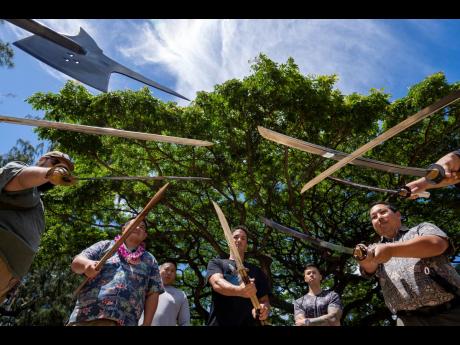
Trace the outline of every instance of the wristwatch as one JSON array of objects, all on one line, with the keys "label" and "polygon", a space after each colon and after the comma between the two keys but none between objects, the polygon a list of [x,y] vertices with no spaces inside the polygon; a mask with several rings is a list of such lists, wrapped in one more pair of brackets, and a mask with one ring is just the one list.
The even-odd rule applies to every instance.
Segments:
[{"label": "wristwatch", "polygon": [[304,321],[304,325],[307,326],[309,326],[310,322],[310,321],[307,317]]}]

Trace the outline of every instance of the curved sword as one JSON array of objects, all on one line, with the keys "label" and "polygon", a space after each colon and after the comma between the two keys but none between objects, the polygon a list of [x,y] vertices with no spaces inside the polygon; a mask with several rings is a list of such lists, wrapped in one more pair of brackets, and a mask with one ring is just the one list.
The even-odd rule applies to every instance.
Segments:
[{"label": "curved sword", "polygon": [[[223,212],[216,202],[212,201],[215,210],[218,216],[219,221],[224,232],[225,238],[232,256],[235,260],[238,272],[241,278],[245,285],[250,284],[250,278],[248,275],[238,250],[234,242],[230,228]],[[250,298],[252,304],[256,311],[256,316],[260,311],[260,303],[256,295],[252,295]],[[267,320],[258,320],[262,326],[267,324]]]},{"label": "curved sword", "polygon": [[259,218],[268,226],[292,236],[300,239],[305,240],[316,247],[320,247],[328,249],[345,254],[352,255],[356,260],[360,261],[364,260],[367,256],[368,252],[367,246],[361,243],[357,245],[354,249],[347,247],[339,245],[334,244],[326,241],[321,240],[306,234],[289,228],[264,217]]},{"label": "curved sword", "polygon": [[[349,154],[322,146],[297,139],[260,126],[258,126],[258,130],[262,137],[269,140],[289,147],[298,149],[302,151],[322,156],[322,157],[332,159],[339,161],[349,156]],[[359,157],[349,163],[351,164],[371,168],[387,172],[413,176],[425,177],[430,174],[439,174],[439,168],[435,167],[426,169],[413,167],[406,167],[385,162],[362,157]]]},{"label": "curved sword", "polygon": [[85,180],[137,180],[141,181],[158,180],[211,180],[211,178],[201,177],[193,177],[171,176],[112,176],[90,177],[84,177],[72,176],[73,179],[82,181]]},{"label": "curved sword", "polygon": [[264,217],[260,217],[263,223],[270,227],[285,233],[292,236],[306,241],[315,246],[329,249],[341,253],[353,255],[353,249],[351,248],[335,244],[322,240],[318,239],[314,237],[298,231],[292,229],[282,225]]},{"label": "curved sword", "polygon": [[8,116],[0,115],[0,122],[2,122],[46,128],[52,128],[89,134],[114,136],[118,137],[142,140],[149,141],[153,141],[169,143],[185,145],[200,146],[210,146],[214,144],[211,142],[193,139],[184,138],[162,135],[148,133],[123,130],[106,127],[101,127],[60,122],[12,117]]},{"label": "curved sword", "polygon": [[318,175],[303,186],[300,193],[303,193],[323,180],[347,164],[354,160],[374,147],[389,139],[415,124],[440,110],[452,103],[457,102],[460,98],[460,90],[456,90],[434,103],[424,108],[415,114],[407,118],[403,121],[394,126],[356,150],[347,157],[341,160]]},{"label": "curved sword", "polygon": [[393,190],[380,188],[361,184],[349,181],[334,177],[330,176],[326,178],[337,182],[355,187],[369,190],[379,192],[389,193],[404,198],[408,198],[411,196],[415,196],[418,198],[430,198],[430,192],[412,193],[410,189],[406,186],[402,187],[397,190]]}]

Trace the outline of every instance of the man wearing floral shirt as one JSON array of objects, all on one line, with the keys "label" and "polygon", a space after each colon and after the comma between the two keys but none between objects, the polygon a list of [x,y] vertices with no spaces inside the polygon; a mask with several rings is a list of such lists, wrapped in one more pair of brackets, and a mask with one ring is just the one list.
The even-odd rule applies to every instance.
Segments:
[{"label": "man wearing floral shirt", "polygon": [[[90,279],[80,293],[75,308],[70,316],[68,325],[74,326],[83,325],[113,325],[136,326],[143,311],[145,312],[143,325],[150,325],[157,307],[159,295],[165,291],[160,277],[158,264],[154,256],[145,250],[144,240],[147,238],[146,225],[143,221],[137,228],[133,230],[115,254],[107,260],[100,270],[96,271],[96,266],[105,253],[109,251],[120,236],[111,241],[107,240],[98,242],[80,253],[74,258],[71,267],[75,273],[84,274]],[[134,220],[130,220],[121,228],[123,233]]]}]

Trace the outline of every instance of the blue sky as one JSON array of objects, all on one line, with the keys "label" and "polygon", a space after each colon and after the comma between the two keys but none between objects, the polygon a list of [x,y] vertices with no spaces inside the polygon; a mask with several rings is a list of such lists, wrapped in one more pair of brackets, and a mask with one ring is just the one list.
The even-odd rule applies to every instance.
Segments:
[{"label": "blue sky", "polygon": [[[107,56],[193,100],[199,90],[211,91],[214,86],[232,78],[242,78],[250,73],[250,61],[262,52],[276,62],[284,63],[291,55],[304,74],[318,75],[327,74],[337,74],[339,78],[337,86],[345,95],[354,92],[367,94],[370,88],[382,89],[395,99],[406,95],[408,87],[422,80],[430,74],[441,71],[445,73],[449,82],[460,81],[460,44],[456,44],[460,30],[460,20],[327,20],[323,19],[301,20],[247,20],[220,19],[190,20],[145,20],[91,19],[85,20],[41,19],[37,21],[59,32],[69,35],[77,35],[81,26],[92,36]],[[15,47],[15,67],[11,69],[0,67],[0,114],[15,117],[40,116],[44,114],[35,111],[24,100],[36,92],[58,92],[69,78]],[[32,127],[0,123],[0,154],[6,153],[20,138],[29,140],[34,145],[38,143]],[[0,40],[11,42],[29,36],[28,32],[5,21],[0,27]],[[139,89],[145,85],[118,74],[112,74],[108,90]],[[176,101],[179,105],[187,106],[188,102],[152,88],[154,95],[164,101]],[[90,87],[86,87],[94,94],[101,93]]]}]

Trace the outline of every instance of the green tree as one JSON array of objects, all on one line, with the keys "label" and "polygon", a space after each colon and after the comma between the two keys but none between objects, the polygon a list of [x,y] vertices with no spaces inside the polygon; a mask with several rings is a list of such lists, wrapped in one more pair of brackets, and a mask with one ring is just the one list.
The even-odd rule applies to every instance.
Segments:
[{"label": "green tree", "polygon": [[[4,43],[1,39],[0,41],[0,66],[5,66],[9,68],[15,67],[14,66],[13,58],[14,56],[14,52],[9,43]],[[3,24],[4,20],[0,20],[0,24]]]}]

